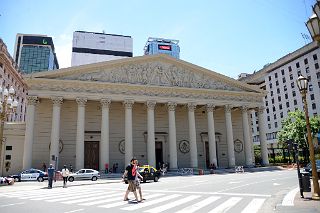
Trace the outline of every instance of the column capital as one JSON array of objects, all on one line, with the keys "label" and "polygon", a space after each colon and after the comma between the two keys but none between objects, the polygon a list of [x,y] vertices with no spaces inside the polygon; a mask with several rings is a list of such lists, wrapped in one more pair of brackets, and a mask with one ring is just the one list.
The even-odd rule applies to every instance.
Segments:
[{"label": "column capital", "polygon": [[36,105],[39,101],[38,97],[36,96],[27,96],[27,105]]},{"label": "column capital", "polygon": [[247,113],[247,112],[249,108],[248,106],[241,106],[240,108],[243,113]]},{"label": "column capital", "polygon": [[154,109],[156,105],[156,101],[150,100],[149,102],[148,100],[146,104],[148,109],[154,110]]},{"label": "column capital", "polygon": [[61,106],[61,105],[63,102],[63,97],[51,97],[52,102],[54,106]]},{"label": "column capital", "polygon": [[169,112],[170,111],[175,111],[175,109],[177,105],[177,103],[175,102],[168,102],[167,104]]},{"label": "column capital", "polygon": [[232,107],[231,105],[225,105],[224,108],[225,108],[225,112],[231,113]]},{"label": "column capital", "polygon": [[85,107],[83,106],[85,106],[87,102],[87,98],[82,97],[78,97],[77,96],[76,101],[78,105],[79,106]]},{"label": "column capital", "polygon": [[111,103],[111,99],[109,98],[104,98],[100,100],[100,102],[103,108],[109,108]]},{"label": "column capital", "polygon": [[215,105],[212,103],[207,103],[206,106],[207,112],[213,112],[215,109]]},{"label": "column capital", "polygon": [[123,102],[123,103],[125,107],[125,108],[130,109],[132,109],[134,102],[134,100],[132,99],[125,99]]},{"label": "column capital", "polygon": [[195,104],[197,103],[191,102],[187,104],[187,105],[189,112],[194,112],[194,110],[195,110],[197,105]]}]

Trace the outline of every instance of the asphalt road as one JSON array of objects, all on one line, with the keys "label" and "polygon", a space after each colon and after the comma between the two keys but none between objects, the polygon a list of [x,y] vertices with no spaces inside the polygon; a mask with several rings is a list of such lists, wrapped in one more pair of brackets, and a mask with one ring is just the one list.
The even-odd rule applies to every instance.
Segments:
[{"label": "asphalt road", "polygon": [[[147,199],[141,203],[123,201],[124,193],[126,189],[127,185],[117,180],[110,181],[98,180],[97,182],[83,181],[77,186],[75,181],[68,188],[56,187],[52,189],[45,189],[46,183],[31,182],[17,183],[13,186],[3,187],[0,188],[0,213],[17,213],[24,212],[31,213],[35,212],[60,213],[87,212],[91,213],[106,212],[112,212],[112,213],[133,211],[138,212],[147,212],[151,213],[160,212],[229,212],[233,213],[246,212],[271,212],[277,209],[281,204],[284,197],[288,192],[297,187],[298,183],[296,171],[281,170],[283,171],[271,171],[237,174],[226,174],[214,175],[165,177],[160,179],[158,183],[150,182],[141,184],[144,196]],[[130,193],[129,198],[134,199],[133,193]],[[56,183],[55,186],[61,186],[61,183]]]}]

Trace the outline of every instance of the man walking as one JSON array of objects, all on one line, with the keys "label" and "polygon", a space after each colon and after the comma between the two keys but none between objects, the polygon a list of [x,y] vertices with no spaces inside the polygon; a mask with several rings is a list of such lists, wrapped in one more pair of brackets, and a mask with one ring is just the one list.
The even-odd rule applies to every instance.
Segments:
[{"label": "man walking", "polygon": [[54,175],[55,169],[54,169],[52,164],[50,164],[50,165],[47,172],[48,172],[48,189],[52,189],[52,184]]},{"label": "man walking", "polygon": [[64,165],[64,167],[61,172],[62,173],[63,181],[63,188],[66,188],[67,186],[67,182],[69,174],[69,170],[68,170],[66,165]]},{"label": "man walking", "polygon": [[123,177],[126,177],[127,175],[128,183],[128,187],[124,197],[124,201],[128,201],[129,200],[128,197],[129,192],[133,192],[136,200],[138,202],[142,202],[140,201],[139,201],[137,195],[135,182],[136,174],[136,168],[135,163],[134,165],[136,159],[134,157],[130,162],[130,163],[126,168]]}]

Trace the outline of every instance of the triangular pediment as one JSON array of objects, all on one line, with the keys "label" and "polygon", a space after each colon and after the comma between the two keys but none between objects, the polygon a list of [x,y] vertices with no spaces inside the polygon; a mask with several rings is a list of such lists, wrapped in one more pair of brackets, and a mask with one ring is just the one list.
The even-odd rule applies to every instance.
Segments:
[{"label": "triangular pediment", "polygon": [[58,70],[32,74],[26,77],[43,79],[70,80],[84,82],[93,82],[117,84],[128,84],[137,85],[156,86],[169,87],[188,88],[231,91],[242,92],[261,92],[261,90],[246,84],[220,74],[192,64],[182,60],[178,60],[166,55],[155,55],[153,56],[144,56],[117,60],[67,68]]}]

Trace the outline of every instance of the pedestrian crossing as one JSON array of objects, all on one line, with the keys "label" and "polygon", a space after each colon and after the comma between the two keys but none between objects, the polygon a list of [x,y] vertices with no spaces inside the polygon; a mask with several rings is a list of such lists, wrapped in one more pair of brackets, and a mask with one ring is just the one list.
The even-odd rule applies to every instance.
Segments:
[{"label": "pedestrian crossing", "polygon": [[[123,212],[134,211],[150,213],[172,212],[181,213],[206,212],[212,213],[225,212],[233,212],[252,213],[259,212],[259,210],[263,205],[267,197],[259,197],[234,195],[216,194],[211,193],[205,194],[193,194],[180,192],[149,191],[143,192],[143,195],[146,200],[140,203],[123,201],[124,191],[122,190],[98,189],[82,188],[81,190],[77,189],[72,189],[71,187],[66,189],[56,188],[48,190],[36,190],[17,192],[0,193],[0,198],[10,198],[34,201],[41,201],[51,203],[61,203],[67,205],[76,205],[84,207],[94,207],[104,209],[116,209]],[[131,198],[134,196],[130,193]]]}]

